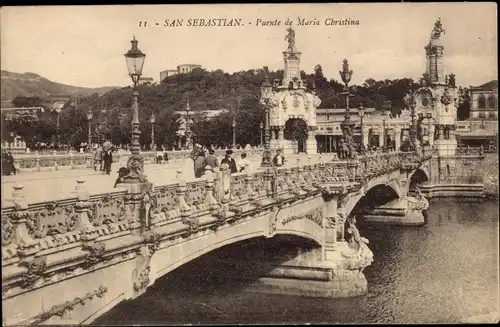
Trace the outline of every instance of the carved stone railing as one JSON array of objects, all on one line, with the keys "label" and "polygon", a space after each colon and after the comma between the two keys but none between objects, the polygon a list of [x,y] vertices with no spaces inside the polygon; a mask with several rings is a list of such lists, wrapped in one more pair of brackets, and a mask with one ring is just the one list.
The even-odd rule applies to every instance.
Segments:
[{"label": "carved stone railing", "polygon": [[[14,159],[14,164],[18,172],[33,172],[90,168],[94,166],[93,154],[89,153],[52,154],[35,154],[18,155]],[[181,161],[189,158],[191,151],[183,150],[179,151],[167,151],[169,162]],[[142,152],[145,164],[155,164],[157,155],[163,155],[163,152]],[[262,149],[240,150],[233,150],[236,156],[240,156],[241,152],[246,152],[248,156],[261,155]],[[120,162],[123,156],[128,157],[130,153],[121,154],[116,152],[113,155],[113,163]],[[226,150],[220,149],[215,151],[215,155],[219,157],[223,157]]]},{"label": "carved stone railing", "polygon": [[[136,257],[140,247],[146,245],[154,252],[161,240],[182,240],[196,233],[217,230],[220,226],[252,218],[269,211],[275,205],[282,206],[320,195],[325,188],[345,193],[356,190],[362,180],[396,171],[410,163],[420,163],[426,158],[408,153],[391,152],[344,161],[320,161],[308,165],[273,168],[264,171],[231,174],[228,170],[214,172],[208,167],[204,178],[193,181],[185,181],[179,169],[176,183],[158,186],[151,185],[143,189],[113,189],[108,192],[90,195],[79,180],[72,196],[41,203],[28,203],[21,186],[14,186],[12,205],[2,208],[2,298],[6,299],[42,286],[76,276],[97,268]],[[137,284],[139,289],[147,282],[142,281]]]},{"label": "carved stone railing", "polygon": [[456,156],[459,157],[477,157],[481,158],[485,156],[483,147],[457,147],[456,152]]}]

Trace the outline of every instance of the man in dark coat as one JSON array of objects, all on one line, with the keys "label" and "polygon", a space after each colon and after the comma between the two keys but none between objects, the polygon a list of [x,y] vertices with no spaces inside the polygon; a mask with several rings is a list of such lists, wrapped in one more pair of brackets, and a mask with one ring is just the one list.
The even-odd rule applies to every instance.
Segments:
[{"label": "man in dark coat", "polygon": [[227,164],[229,167],[231,171],[231,173],[235,173],[238,172],[235,160],[232,158],[233,152],[232,150],[227,150],[226,153],[225,158],[221,160],[221,165],[223,164]]},{"label": "man in dark coat", "polygon": [[110,147],[108,150],[104,152],[103,158],[104,164],[104,170],[107,175],[110,175],[112,162],[112,150]]}]

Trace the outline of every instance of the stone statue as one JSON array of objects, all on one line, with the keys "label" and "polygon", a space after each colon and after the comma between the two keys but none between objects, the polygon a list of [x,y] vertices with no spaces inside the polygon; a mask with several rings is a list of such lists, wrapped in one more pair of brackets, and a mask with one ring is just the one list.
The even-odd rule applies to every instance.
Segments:
[{"label": "stone statue", "polygon": [[178,118],[176,122],[179,124],[178,130],[186,130],[187,128],[187,120],[183,117],[182,116]]},{"label": "stone statue", "polygon": [[449,87],[454,88],[456,87],[455,76],[454,72],[453,74],[452,72],[449,76],[448,83]]},{"label": "stone statue", "polygon": [[445,35],[445,30],[442,26],[442,24],[440,19],[439,17],[435,24],[431,34],[431,39],[438,39],[441,35],[443,32]]},{"label": "stone statue", "polygon": [[287,29],[288,34],[285,36],[285,40],[289,41],[288,42],[288,51],[293,52],[295,51],[295,33],[291,26]]},{"label": "stone statue", "polygon": [[429,203],[425,196],[422,193],[418,187],[415,188],[415,189],[417,193],[417,197],[407,197],[408,205],[408,209],[415,210],[424,211],[422,210],[427,210],[429,206]]}]

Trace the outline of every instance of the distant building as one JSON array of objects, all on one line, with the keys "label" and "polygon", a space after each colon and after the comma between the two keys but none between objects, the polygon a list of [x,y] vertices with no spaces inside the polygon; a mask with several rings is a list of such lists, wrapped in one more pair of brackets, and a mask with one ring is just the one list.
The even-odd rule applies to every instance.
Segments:
[{"label": "distant building", "polygon": [[167,70],[160,72],[160,81],[163,81],[165,78],[178,74],[178,72],[175,68],[174,70]]},{"label": "distant building", "polygon": [[195,68],[202,68],[202,66],[197,64],[185,64],[177,66],[177,69],[178,73],[189,73]]},{"label": "distant building", "polygon": [[154,79],[151,77],[140,77],[139,80],[139,84],[142,85],[150,85],[153,83]]},{"label": "distant building", "polygon": [[166,78],[177,74],[181,74],[190,73],[193,69],[198,68],[202,68],[202,66],[197,64],[183,64],[178,66],[177,65],[177,69],[173,69],[161,71],[160,74],[160,81],[162,81]]},{"label": "distant building", "polygon": [[470,116],[471,118],[488,119],[496,120],[498,116],[498,80],[494,80],[479,86],[475,87],[470,85],[471,103]]}]

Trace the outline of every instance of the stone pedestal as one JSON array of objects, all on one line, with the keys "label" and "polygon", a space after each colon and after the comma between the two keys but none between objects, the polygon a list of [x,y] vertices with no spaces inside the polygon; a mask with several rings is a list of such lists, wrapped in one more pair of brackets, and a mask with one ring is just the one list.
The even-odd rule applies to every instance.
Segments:
[{"label": "stone pedestal", "polygon": [[423,213],[428,207],[428,202],[424,199],[417,199],[413,197],[403,197],[392,201],[375,209],[365,209],[365,213],[363,216],[364,222],[377,223],[382,223],[394,225],[401,225],[406,226],[411,225],[415,226],[424,225],[426,222]]},{"label": "stone pedestal", "polygon": [[315,133],[313,130],[309,130],[308,133],[308,137],[306,143],[306,151],[308,155],[313,155],[317,154],[317,142],[315,137]]}]

